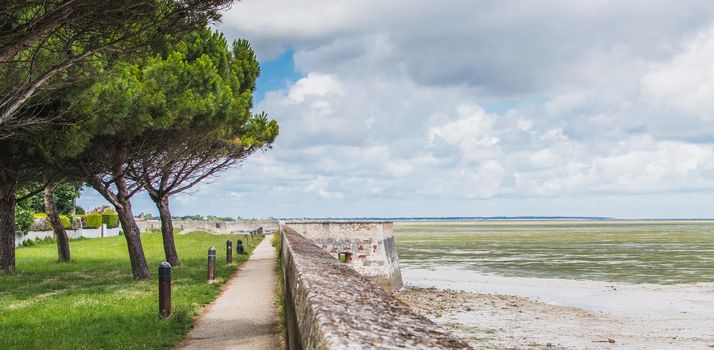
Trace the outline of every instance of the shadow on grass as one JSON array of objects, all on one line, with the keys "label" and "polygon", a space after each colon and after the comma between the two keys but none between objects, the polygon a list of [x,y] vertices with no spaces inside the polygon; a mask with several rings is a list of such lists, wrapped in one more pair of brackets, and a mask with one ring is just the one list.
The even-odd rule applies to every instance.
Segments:
[{"label": "shadow on grass", "polygon": [[[13,276],[0,276],[0,349],[16,349],[39,348],[66,349],[102,348],[107,349],[155,349],[166,348],[182,339],[191,327],[193,318],[203,305],[215,299],[222,285],[235,270],[238,264],[248,259],[248,254],[234,256],[234,265],[225,265],[225,241],[239,239],[238,235],[213,235],[205,233],[193,233],[175,236],[182,267],[173,269],[173,316],[165,320],[158,319],[156,267],[164,259],[160,233],[142,234],[146,257],[154,275],[147,281],[133,281],[124,237],[71,241],[73,262],[57,263],[55,245],[42,244],[17,250],[18,273]],[[219,254],[216,269],[216,282],[210,285],[206,283],[206,257],[208,246],[215,246]],[[249,252],[253,252],[254,246],[247,246]]]}]

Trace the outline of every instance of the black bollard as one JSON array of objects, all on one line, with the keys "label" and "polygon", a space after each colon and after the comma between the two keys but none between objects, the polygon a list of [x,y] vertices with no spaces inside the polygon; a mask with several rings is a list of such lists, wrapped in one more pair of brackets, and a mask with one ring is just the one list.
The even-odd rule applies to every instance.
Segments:
[{"label": "black bollard", "polygon": [[159,309],[160,318],[165,318],[171,315],[171,289],[172,288],[171,281],[171,265],[167,262],[163,262],[159,264]]},{"label": "black bollard", "polygon": [[236,242],[236,253],[241,254],[243,254],[245,251],[242,240],[238,239]]},{"label": "black bollard", "polygon": [[233,257],[232,244],[232,240],[227,240],[226,243],[226,258],[227,264],[232,264]]},{"label": "black bollard", "polygon": [[214,247],[210,247],[208,251],[208,273],[207,278],[209,283],[213,282],[215,270],[216,256],[216,248]]}]

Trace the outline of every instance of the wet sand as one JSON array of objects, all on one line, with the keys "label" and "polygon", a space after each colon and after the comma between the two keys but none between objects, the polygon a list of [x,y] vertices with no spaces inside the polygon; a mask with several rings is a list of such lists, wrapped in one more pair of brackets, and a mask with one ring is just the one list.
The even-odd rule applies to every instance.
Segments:
[{"label": "wet sand", "polygon": [[[714,348],[714,316],[706,308],[701,312],[692,312],[674,307],[653,308],[649,311],[624,305],[618,310],[598,311],[543,302],[520,296],[469,292],[428,288],[405,287],[397,296],[416,310],[460,336],[476,348],[499,349],[710,349]],[[640,288],[636,285],[609,286],[611,294],[619,294],[618,287],[625,289]],[[696,292],[713,296],[710,285],[701,288],[694,286]],[[687,290],[692,288],[681,286]]]}]

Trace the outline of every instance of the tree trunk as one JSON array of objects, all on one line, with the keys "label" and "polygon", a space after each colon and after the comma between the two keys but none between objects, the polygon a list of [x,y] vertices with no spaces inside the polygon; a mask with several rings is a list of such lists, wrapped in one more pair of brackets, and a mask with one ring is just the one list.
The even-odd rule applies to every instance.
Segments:
[{"label": "tree trunk", "polygon": [[152,197],[159,211],[161,222],[161,229],[166,261],[170,263],[172,267],[180,267],[180,262],[175,248],[173,227],[171,214],[169,208],[169,197],[167,196],[161,198],[157,198],[152,196]]},{"label": "tree trunk", "polygon": [[15,273],[15,206],[16,204],[14,191],[0,191],[0,272],[11,273]]},{"label": "tree trunk", "polygon": [[115,206],[127,243],[130,260],[134,279],[138,280],[151,278],[151,276],[144,254],[142,243],[140,237],[140,231],[136,223],[132,212],[131,205],[128,199],[122,201],[122,206]]},{"label": "tree trunk", "polygon": [[44,190],[44,195],[45,211],[48,219],[53,229],[55,237],[57,241],[58,259],[61,262],[66,262],[70,261],[70,254],[69,239],[66,231],[61,221],[53,196],[53,192],[50,186],[46,186]]},{"label": "tree trunk", "polygon": [[85,180],[106,199],[113,204],[118,215],[127,245],[133,276],[135,280],[147,279],[151,277],[149,269],[145,258],[139,230],[134,218],[130,201],[131,195],[126,183],[121,174],[121,162],[120,165],[114,172],[115,176],[113,181],[116,186],[117,194],[112,192],[109,187],[96,177],[89,177]]},{"label": "tree trunk", "polygon": [[141,240],[139,227],[137,225],[133,215],[130,199],[134,192],[130,190],[124,177],[124,166],[127,159],[126,155],[128,151],[128,147],[126,142],[120,142],[115,149],[117,155],[113,162],[113,167],[111,176],[113,185],[116,187],[116,193],[112,192],[109,182],[105,182],[98,176],[89,176],[84,179],[103,196],[114,205],[116,211],[125,237],[134,280],[150,279],[151,274],[146,261]]}]

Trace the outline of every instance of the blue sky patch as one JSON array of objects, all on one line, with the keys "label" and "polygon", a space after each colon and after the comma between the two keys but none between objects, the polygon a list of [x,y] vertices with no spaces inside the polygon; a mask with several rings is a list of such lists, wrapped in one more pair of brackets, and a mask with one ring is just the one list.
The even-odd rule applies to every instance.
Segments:
[{"label": "blue sky patch", "polygon": [[287,49],[278,57],[266,60],[260,62],[261,72],[256,84],[256,90],[254,94],[254,103],[256,104],[263,100],[267,92],[281,89],[293,83],[304,76],[295,70],[293,57],[294,49]]}]

